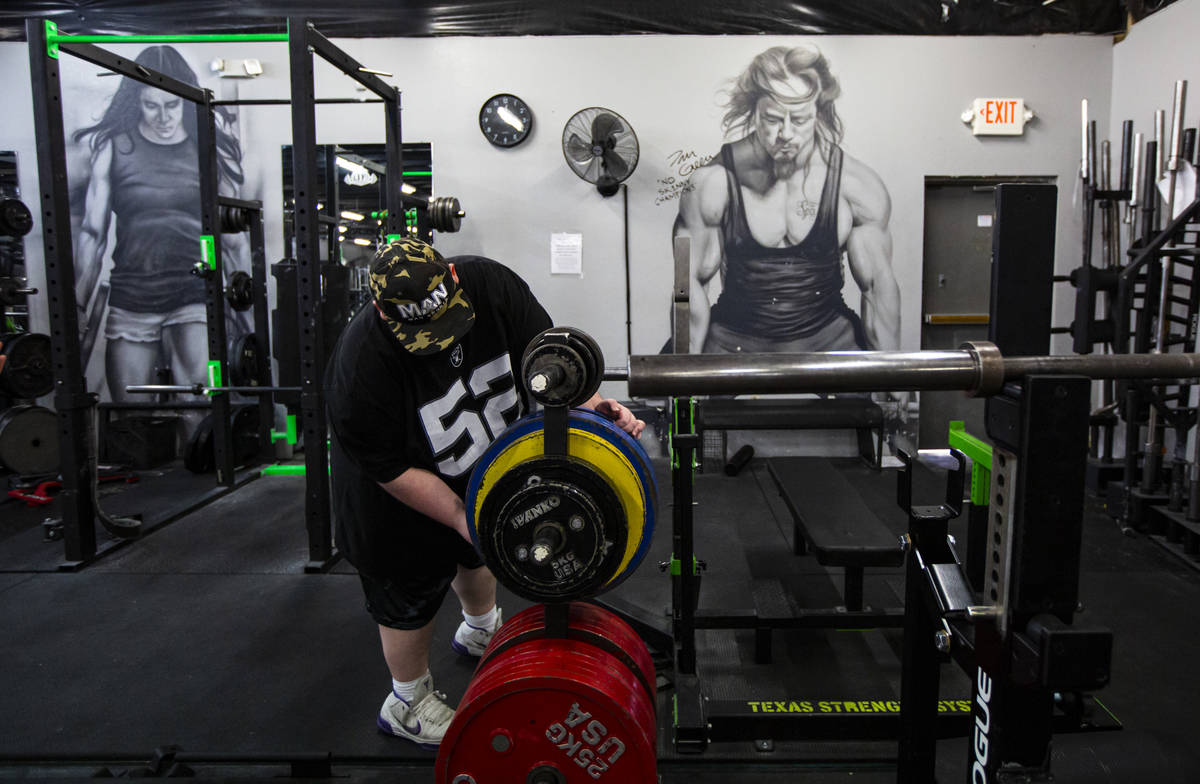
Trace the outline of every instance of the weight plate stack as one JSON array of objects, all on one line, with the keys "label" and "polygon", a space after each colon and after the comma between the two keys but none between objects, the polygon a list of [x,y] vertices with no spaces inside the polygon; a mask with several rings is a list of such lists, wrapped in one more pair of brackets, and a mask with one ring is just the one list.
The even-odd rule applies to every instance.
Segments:
[{"label": "weight plate stack", "polygon": [[539,412],[516,421],[489,447],[473,471],[466,498],[468,520],[474,541],[498,580],[519,595],[534,601],[562,601],[592,596],[615,587],[637,568],[648,550],[656,518],[657,486],[648,456],[635,440],[604,417],[587,410],[572,410],[568,416],[568,456],[544,455],[544,416]]},{"label": "weight plate stack", "polygon": [[595,781],[656,782],[655,670],[645,645],[624,620],[594,605],[575,603],[569,605],[566,638],[547,636],[544,606],[530,607],[505,623],[490,642],[440,747],[434,775],[438,784],[497,781],[574,783]]},{"label": "weight plate stack", "polygon": [[[232,445],[235,465],[245,465],[252,461],[258,453],[260,446],[258,429],[260,420],[258,404],[241,404],[233,406],[230,414]],[[202,419],[193,432],[184,450],[184,465],[187,470],[199,474],[211,472],[216,469],[214,424],[212,415],[208,414]]]},{"label": "weight plate stack", "polygon": [[568,405],[577,406],[586,402],[594,395],[603,380],[604,364],[603,354],[597,342],[587,333],[572,327],[556,327],[544,331],[531,340],[522,356],[521,377],[534,399],[544,406]]}]

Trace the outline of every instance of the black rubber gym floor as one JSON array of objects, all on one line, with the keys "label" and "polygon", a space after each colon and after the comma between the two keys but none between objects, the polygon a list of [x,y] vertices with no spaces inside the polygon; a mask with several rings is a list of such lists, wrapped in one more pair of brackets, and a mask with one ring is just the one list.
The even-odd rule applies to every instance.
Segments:
[{"label": "black rubber gym floor", "polygon": [[[432,754],[376,732],[373,720],[389,684],[375,628],[363,609],[357,578],[344,562],[325,574],[307,574],[302,482],[294,477],[259,478],[74,572],[56,571],[63,558],[62,541],[43,541],[41,519],[54,514],[53,504],[33,511],[7,501],[0,511],[0,777],[85,778],[97,772],[126,776],[168,771],[171,759],[156,761],[168,747],[179,747],[175,758],[203,778],[320,777],[328,765],[334,776],[360,781],[431,781]],[[1194,741],[1200,685],[1194,652],[1200,649],[1200,574],[1144,537],[1123,537],[1096,500],[1087,511],[1082,588],[1088,622],[1111,627],[1115,634],[1113,684],[1096,696],[1126,725],[1122,732],[1058,737],[1055,744],[1056,781],[1200,781]],[[737,477],[697,474],[697,556],[706,561],[700,605],[716,609],[749,609],[755,582],[780,580],[796,606],[828,607],[840,604],[840,574],[791,555],[791,527],[763,465],[755,461]],[[713,699],[896,699],[900,631],[776,631],[771,665],[754,664],[754,632],[699,632],[700,672]],[[702,756],[679,756],[670,744],[668,685],[660,694],[660,772],[664,782],[894,781],[894,743],[780,743],[763,753],[750,743],[716,743]],[[650,553],[640,570],[614,593],[646,618],[664,622],[670,585],[656,565],[670,556],[670,486],[664,463],[659,467],[660,524]],[[113,491],[104,502],[113,512],[166,511],[211,488],[211,479],[170,470]],[[450,652],[449,641],[460,616],[452,598],[437,618],[432,669],[437,687],[456,701],[464,691],[474,665]],[[858,485],[864,502],[894,526],[894,471],[885,471]],[[901,570],[868,569],[866,603],[894,607],[902,594]],[[966,781],[962,740],[939,743],[939,781]],[[940,499],[941,478],[921,474],[917,501],[929,503]],[[944,696],[969,695],[967,680],[943,667]],[[510,616],[526,605],[503,591],[501,604]]]}]

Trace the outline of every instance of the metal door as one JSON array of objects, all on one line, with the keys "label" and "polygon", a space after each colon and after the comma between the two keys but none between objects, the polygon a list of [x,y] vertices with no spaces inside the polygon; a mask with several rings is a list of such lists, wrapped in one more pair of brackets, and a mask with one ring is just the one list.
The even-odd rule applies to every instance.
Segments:
[{"label": "metal door", "polygon": [[[966,340],[987,340],[990,291],[994,182],[974,179],[940,179],[926,178],[925,199],[921,349],[956,349]],[[948,422],[955,419],[965,421],[968,432],[984,438],[984,401],[970,398],[961,392],[926,392],[920,393],[919,418],[919,447],[924,448],[944,448],[947,443]]]}]

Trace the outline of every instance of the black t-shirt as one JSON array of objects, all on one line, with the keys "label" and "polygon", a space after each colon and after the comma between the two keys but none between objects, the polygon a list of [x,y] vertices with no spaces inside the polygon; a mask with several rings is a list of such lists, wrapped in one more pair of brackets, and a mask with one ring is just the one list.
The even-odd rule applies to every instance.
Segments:
[{"label": "black t-shirt", "polygon": [[500,263],[471,255],[452,258],[460,285],[475,309],[475,323],[456,345],[430,356],[415,356],[404,350],[370,304],[362,308],[345,328],[329,360],[324,384],[331,436],[332,503],[337,520],[338,547],[357,568],[368,573],[386,574],[399,557],[396,549],[421,538],[421,528],[442,525],[401,503],[380,487],[413,466],[438,474],[460,497],[464,497],[473,467],[493,440],[527,408],[514,378],[529,340],[553,324],[524,281]]}]

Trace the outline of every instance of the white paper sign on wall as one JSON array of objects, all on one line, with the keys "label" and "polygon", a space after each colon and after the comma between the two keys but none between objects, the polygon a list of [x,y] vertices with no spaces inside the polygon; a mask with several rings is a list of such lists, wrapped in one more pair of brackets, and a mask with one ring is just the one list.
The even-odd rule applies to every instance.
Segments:
[{"label": "white paper sign on wall", "polygon": [[1034,118],[1033,110],[1027,109],[1022,98],[975,98],[971,109],[966,110],[961,116],[962,122],[971,124],[973,135],[1022,135],[1026,123]]}]

